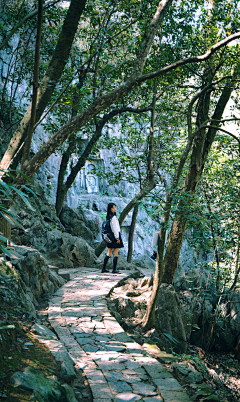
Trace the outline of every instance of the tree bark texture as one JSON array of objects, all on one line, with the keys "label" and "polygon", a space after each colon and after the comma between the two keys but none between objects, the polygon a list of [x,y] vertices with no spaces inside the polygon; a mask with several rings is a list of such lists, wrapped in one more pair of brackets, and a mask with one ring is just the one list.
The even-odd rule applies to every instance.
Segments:
[{"label": "tree bark texture", "polygon": [[11,225],[9,221],[3,218],[0,218],[0,234],[1,232],[3,236],[10,240],[11,240]]},{"label": "tree bark texture", "polygon": [[[57,45],[49,65],[40,85],[37,94],[38,98],[36,110],[36,120],[39,120],[50,99],[58,81],[61,76],[68,59],[80,17],[85,7],[86,0],[72,0],[69,7],[59,38]],[[31,114],[31,105],[30,105],[18,128],[15,132],[3,157],[0,166],[4,170],[8,169],[9,166],[15,154],[15,153],[26,136]]]},{"label": "tree bark texture", "polygon": [[41,35],[42,22],[43,10],[43,5],[42,0],[38,0],[38,14],[37,31],[35,51],[34,73],[33,82],[33,91],[31,109],[31,115],[30,122],[28,126],[28,131],[24,147],[23,157],[22,164],[29,159],[32,137],[34,129],[36,113],[37,99],[38,84],[39,66],[40,49]]},{"label": "tree bark texture", "polygon": [[133,248],[134,234],[136,223],[139,208],[139,204],[137,203],[134,207],[132,217],[131,224],[129,232],[128,245],[128,249],[127,262],[129,263],[133,262],[132,261]]},{"label": "tree bark texture", "polygon": [[57,191],[56,196],[56,200],[55,207],[57,215],[58,216],[60,215],[63,205],[67,191],[66,188],[64,181],[65,175],[67,168],[69,160],[72,154],[73,142],[69,142],[68,149],[63,153],[61,162],[58,175]]},{"label": "tree bark texture", "polygon": [[142,327],[147,330],[153,327],[155,323],[155,313],[156,305],[160,288],[162,281],[164,271],[163,262],[163,258],[165,242],[167,228],[165,224],[165,218],[167,219],[168,212],[166,210],[166,216],[163,216],[161,226],[159,232],[158,244],[158,248],[156,264],[154,276],[152,292],[150,298],[145,315],[142,321]]}]

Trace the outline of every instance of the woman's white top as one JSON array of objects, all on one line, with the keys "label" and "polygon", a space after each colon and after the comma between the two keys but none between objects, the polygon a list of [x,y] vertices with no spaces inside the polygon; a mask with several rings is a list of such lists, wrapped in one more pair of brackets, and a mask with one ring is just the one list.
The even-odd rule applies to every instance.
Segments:
[{"label": "woman's white top", "polygon": [[119,240],[120,227],[119,222],[116,216],[114,215],[110,222],[110,225],[112,230],[114,234],[114,237],[117,239],[115,240]]},{"label": "woman's white top", "polygon": [[152,243],[152,247],[154,247],[158,245],[158,242],[159,232],[154,232],[153,234]]}]

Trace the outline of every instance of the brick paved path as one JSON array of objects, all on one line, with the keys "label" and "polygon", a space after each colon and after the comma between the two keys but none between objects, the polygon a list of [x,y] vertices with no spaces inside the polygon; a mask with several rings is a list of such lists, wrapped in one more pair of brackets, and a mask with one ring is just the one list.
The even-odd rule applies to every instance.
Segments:
[{"label": "brick paved path", "polygon": [[116,285],[118,281],[129,275],[129,270],[117,275],[109,274],[101,274],[99,270],[90,268],[81,268],[76,276],[56,292],[49,305],[48,316],[50,321],[60,340],[64,343],[69,355],[75,361],[75,368],[81,368],[84,372],[90,385],[94,402],[117,402],[124,401],[131,402],[135,401],[154,402],[164,401],[169,402],[186,402],[191,401],[184,390],[163,365],[154,358],[141,346],[132,340],[110,314],[107,307],[106,297],[112,287]]}]

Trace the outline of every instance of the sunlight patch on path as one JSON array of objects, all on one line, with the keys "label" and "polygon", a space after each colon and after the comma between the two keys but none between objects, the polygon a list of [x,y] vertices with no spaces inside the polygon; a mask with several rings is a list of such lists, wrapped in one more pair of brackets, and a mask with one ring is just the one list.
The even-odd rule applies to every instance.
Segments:
[{"label": "sunlight patch on path", "polygon": [[132,272],[128,271],[117,275],[109,274],[101,274],[98,270],[91,268],[82,268],[74,271],[74,277],[54,294],[49,305],[48,315],[51,324],[60,340],[64,343],[70,357],[75,362],[75,369],[83,369],[91,388],[94,402],[132,402],[136,401],[153,402],[163,401],[168,402],[190,402],[189,397],[181,386],[157,359],[153,358],[145,349],[129,337],[115,319],[108,311],[106,297],[113,286]]}]

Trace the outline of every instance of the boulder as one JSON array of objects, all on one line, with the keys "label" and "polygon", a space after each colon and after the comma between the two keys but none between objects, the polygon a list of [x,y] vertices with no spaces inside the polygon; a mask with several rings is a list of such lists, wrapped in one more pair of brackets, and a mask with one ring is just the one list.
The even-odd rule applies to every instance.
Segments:
[{"label": "boulder", "polygon": [[49,329],[45,326],[41,324],[37,323],[36,323],[32,326],[32,330],[34,333],[43,337],[46,337],[48,339],[58,339],[56,335]]},{"label": "boulder", "polygon": [[240,331],[240,294],[236,292],[232,294],[224,297],[222,305],[220,303],[221,315],[217,322],[214,329],[214,334],[211,347],[215,350],[227,352],[232,350],[238,342],[238,338]]},{"label": "boulder", "polygon": [[211,331],[212,323],[213,305],[207,300],[203,301],[203,299],[199,298],[200,303],[199,308],[197,312],[197,314],[199,318],[194,322],[193,318],[191,324],[198,324],[196,325],[200,328],[199,329],[195,329],[193,327],[190,336],[190,343],[200,347],[204,349],[206,346],[208,342]]},{"label": "boulder", "polygon": [[[21,260],[20,267],[21,275],[27,287],[30,287],[33,295],[36,300],[44,293],[49,293],[48,287],[49,283],[48,284],[49,278],[49,268],[45,260],[38,251],[31,251]],[[18,266],[19,269],[19,263]]]},{"label": "boulder", "polygon": [[[95,240],[102,241],[101,233],[101,229],[103,221],[103,220],[99,215],[98,213],[91,210],[85,209],[84,208],[84,212],[87,222],[87,226],[92,232]],[[104,217],[104,216],[105,215],[101,216]]]},{"label": "boulder", "polygon": [[[90,267],[94,266],[97,261],[97,257],[96,257],[94,249],[82,238],[74,237],[66,233],[62,233],[62,238],[63,242],[61,248],[61,254],[66,261],[66,264],[76,267],[83,266]],[[64,266],[67,267],[67,265]]]},{"label": "boulder", "polygon": [[186,286],[185,269],[181,262],[179,260],[177,267],[174,277],[173,283],[175,290],[182,290],[187,288]]},{"label": "boulder", "polygon": [[133,259],[132,263],[138,267],[146,269],[150,269],[155,270],[155,267],[156,261],[152,260],[148,255],[139,255]]},{"label": "boulder", "polygon": [[179,298],[172,285],[162,284],[160,288],[159,295],[156,307],[155,320],[155,327],[159,334],[160,338],[160,347],[165,349],[168,353],[172,348],[178,353],[185,353],[187,349],[187,342],[186,335],[182,319],[181,312],[181,304]]},{"label": "boulder", "polygon": [[[33,297],[31,297],[26,286],[21,277],[19,272],[10,262],[6,262],[2,256],[0,259],[0,280],[3,286],[1,286],[0,291],[0,297],[4,304],[5,303],[11,305],[12,309],[22,309],[23,313],[27,313],[32,316],[36,318],[36,311],[34,305],[32,301]],[[1,311],[0,314],[1,317]]]},{"label": "boulder", "polygon": [[137,307],[132,301],[132,300],[126,297],[118,297],[118,298],[114,300],[116,307],[117,312],[119,313],[122,318],[129,318],[134,316],[136,314],[134,314],[137,309]]},{"label": "boulder", "polygon": [[173,364],[173,369],[175,374],[179,380],[185,382],[183,383],[192,384],[198,384],[203,382],[203,378],[202,374],[197,371],[189,362],[179,362]]},{"label": "boulder", "polygon": [[[64,285],[66,282],[62,276],[57,274],[55,270],[52,270],[50,267],[49,276],[49,282],[50,280],[53,285],[54,289],[54,292],[60,287]],[[52,291],[51,293],[53,293]]]},{"label": "boulder", "polygon": [[145,277],[139,279],[137,283],[137,288],[143,288],[152,286],[151,282],[152,280],[152,276],[150,277],[145,276]]},{"label": "boulder", "polygon": [[91,266],[95,265],[98,261],[94,250],[83,238],[79,238],[68,233],[64,232],[55,229],[46,233],[48,247],[47,245],[45,250],[44,255],[48,264],[56,267],[63,268],[67,268],[83,266]]},{"label": "boulder", "polygon": [[238,292],[234,292],[236,293],[233,293],[230,299],[230,322],[231,330],[236,332],[240,332],[240,293]]},{"label": "boulder", "polygon": [[69,386],[67,391],[66,387],[61,385],[58,381],[55,376],[49,377],[45,376],[42,372],[35,368],[30,366],[29,366],[22,372],[18,372],[14,373],[11,377],[11,382],[15,388],[20,388],[26,390],[33,391],[33,396],[34,400],[38,400],[40,402],[73,402],[75,397],[73,392],[69,393]]},{"label": "boulder", "polygon": [[33,303],[37,306],[38,304],[38,299],[44,295],[48,295],[54,293],[57,289],[65,284],[65,281],[55,272],[50,270],[48,265],[44,257],[35,249],[29,247],[21,246],[15,246],[13,255],[12,260],[12,266],[15,268],[19,275],[24,292],[26,292],[27,301]]},{"label": "boulder", "polygon": [[[88,222],[82,209],[81,208],[75,209],[70,208],[66,205],[64,205],[60,215],[60,219],[67,232],[74,236],[81,237],[85,239],[86,241],[91,242],[94,240],[94,237],[90,227],[89,228]],[[94,226],[92,222],[90,226]]]},{"label": "boulder", "polygon": [[[197,330],[199,319],[202,313],[203,305],[203,300],[200,296],[196,297],[191,291],[186,290],[182,292],[178,291],[178,295],[181,305],[181,312],[182,320],[184,327],[187,339],[188,342],[193,331],[200,331]],[[211,316],[212,306],[208,309],[209,305],[209,301],[205,301],[206,306],[205,307],[205,320],[209,319],[209,313]]]}]

